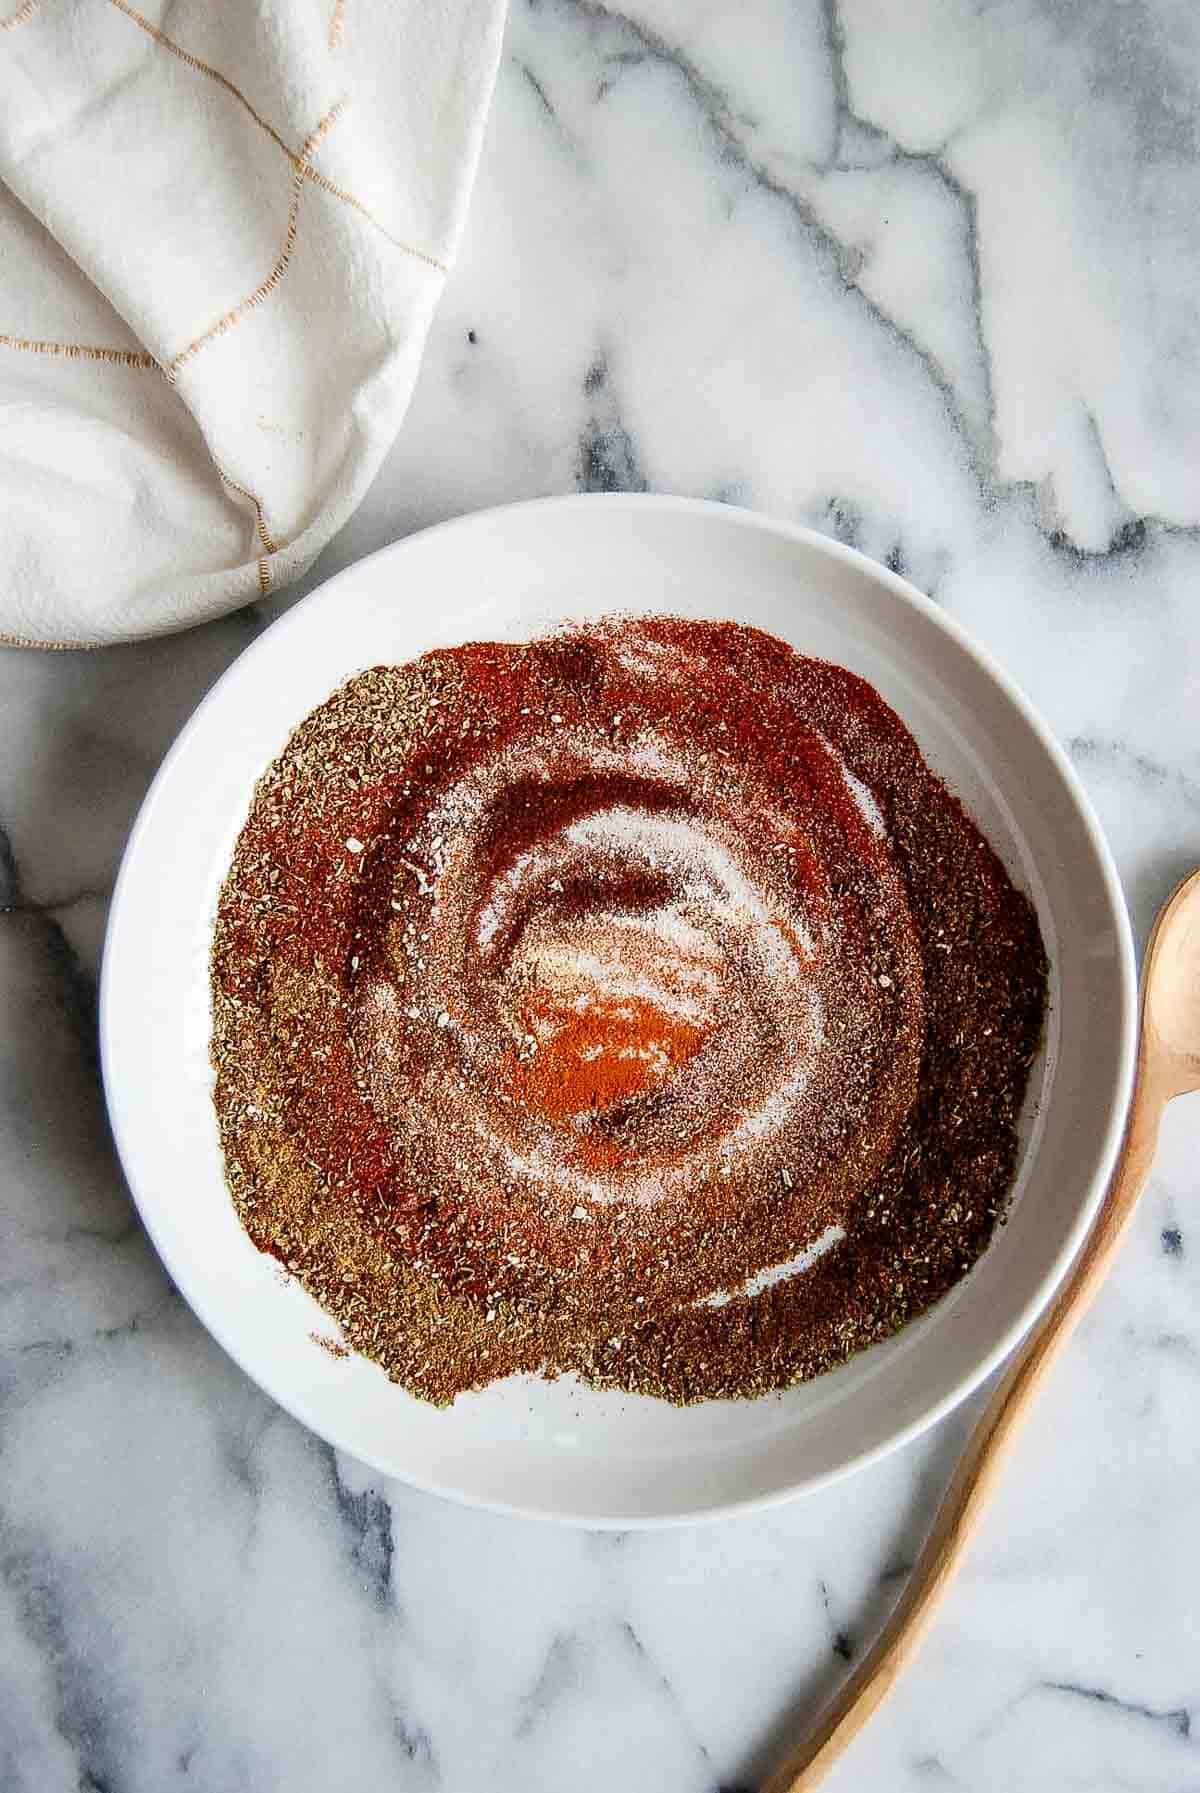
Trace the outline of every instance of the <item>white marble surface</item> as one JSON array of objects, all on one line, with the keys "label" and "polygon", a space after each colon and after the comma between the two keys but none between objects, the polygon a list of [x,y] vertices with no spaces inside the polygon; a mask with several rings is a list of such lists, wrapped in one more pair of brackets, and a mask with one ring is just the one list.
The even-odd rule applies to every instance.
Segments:
[{"label": "white marble surface", "polygon": [[[995,648],[1066,741],[1111,834],[1140,936],[1176,876],[1200,861],[1200,19],[1190,0],[825,0],[642,0],[625,14],[579,0],[517,0],[465,249],[447,290],[405,435],[318,576],[423,523],[498,500],[578,488],[642,487],[721,496],[814,523],[903,568]],[[0,1327],[0,1787],[4,1793],[440,1789],[453,1793],[706,1793],[754,1784],[778,1737],[811,1713],[887,1607],[944,1482],[969,1414],[840,1488],[761,1517],[655,1535],[589,1536],[481,1516],[373,1479],[285,1419],[224,1357],[177,1300],[135,1220],[106,1137],[93,1051],[95,974],[107,900],[129,821],[173,732],[262,618],[252,614],[171,642],[72,658],[0,652]],[[1200,1098],[1171,1113],[1156,1173],[1116,1274],[1051,1382],[968,1565],[917,1665],[827,1785],[834,1788],[1183,1792],[1200,1787],[1200,1190]]]}]

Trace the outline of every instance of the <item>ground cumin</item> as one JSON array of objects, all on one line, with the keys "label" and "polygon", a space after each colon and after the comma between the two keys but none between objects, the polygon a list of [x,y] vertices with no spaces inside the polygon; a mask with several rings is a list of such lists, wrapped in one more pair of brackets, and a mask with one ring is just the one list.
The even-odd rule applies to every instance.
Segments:
[{"label": "ground cumin", "polygon": [[957,800],[931,772],[899,719],[865,682],[746,627],[660,619],[616,620],[530,644],[475,643],[358,675],[303,722],[258,786],[220,898],[212,955],[215,1097],[230,1190],[244,1225],[340,1322],[344,1339],[417,1394],[438,1402],[517,1370],[559,1373],[679,1401],[760,1393],[812,1375],[894,1331],[951,1287],[986,1246],[1014,1175],[1017,1118],[1044,1019],[1046,964],[1035,914]]}]

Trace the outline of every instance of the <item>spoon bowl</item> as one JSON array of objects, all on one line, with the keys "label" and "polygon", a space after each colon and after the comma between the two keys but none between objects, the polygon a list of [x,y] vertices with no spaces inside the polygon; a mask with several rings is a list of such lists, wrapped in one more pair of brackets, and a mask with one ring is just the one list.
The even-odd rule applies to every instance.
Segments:
[{"label": "spoon bowl", "polygon": [[1149,943],[1144,976],[1143,1022],[1146,1041],[1143,1058],[1159,1067],[1166,1098],[1200,1089],[1200,870],[1184,880],[1162,910]]}]

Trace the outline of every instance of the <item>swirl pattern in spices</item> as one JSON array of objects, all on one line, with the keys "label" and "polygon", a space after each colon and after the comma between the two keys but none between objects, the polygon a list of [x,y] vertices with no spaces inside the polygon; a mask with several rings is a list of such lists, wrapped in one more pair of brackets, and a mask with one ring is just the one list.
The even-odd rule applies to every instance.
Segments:
[{"label": "swirl pattern in spices", "polygon": [[[516,1367],[563,1367],[682,1398],[780,1385],[892,1327],[875,1306],[868,1329],[854,1323],[866,1292],[894,1287],[880,1192],[901,1198],[948,983],[917,847],[969,846],[977,912],[988,911],[991,952],[1013,965],[1001,1053],[985,1047],[993,1140],[986,1173],[991,1215],[926,1258],[930,1300],[983,1244],[1012,1169],[1012,1126],[1041,1012],[1044,964],[1033,913],[889,709],[860,681],[747,628],[654,619],[611,623],[529,645],[473,644],[356,679],[302,727],[259,793],[223,896],[214,955],[219,1110],[234,1197],[251,1232],[330,1300],[334,1259],[352,1266],[333,1305],[356,1344],[375,1323],[374,1350],[407,1385],[438,1398]],[[755,1292],[752,1279],[833,1239],[835,1248],[810,1269]],[[746,1355],[748,1317],[760,1340],[735,1389],[711,1355]],[[262,893],[302,914],[300,927],[262,925]],[[395,1316],[401,1362],[378,1350],[379,1311]],[[954,1170],[936,1122],[940,1186]],[[344,1292],[373,1289],[364,1315]],[[853,1270],[868,1237],[875,1257]]]}]

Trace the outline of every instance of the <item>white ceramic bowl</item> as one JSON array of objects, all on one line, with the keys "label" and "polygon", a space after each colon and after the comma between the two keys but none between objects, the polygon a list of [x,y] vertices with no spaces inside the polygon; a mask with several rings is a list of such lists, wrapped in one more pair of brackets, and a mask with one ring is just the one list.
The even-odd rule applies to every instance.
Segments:
[{"label": "white ceramic bowl", "polygon": [[[135,825],[118,882],[104,955],[101,1026],[105,1082],[117,1144],[146,1226],[174,1279],[205,1325],[253,1378],[315,1432],[384,1472],[476,1504],[596,1525],[631,1525],[705,1516],[764,1504],[829,1481],[910,1438],[964,1397],[1009,1351],[1050,1298],[1093,1218],[1117,1150],[1132,1077],[1136,982],[1129,928],[1113,864],[1079,782],[1047,731],[1002,672],[923,595],[864,556],[813,533],[728,507],[667,498],[616,496],[540,501],[467,517],[405,540],[346,570],[264,632],[215,686],[169,752]],[[711,1402],[683,1411],[652,1399],[591,1391],[572,1380],[512,1379],[438,1411],[411,1398],[364,1358],[335,1359],[310,1339],[336,1330],[305,1292],[248,1242],[225,1190],[210,1091],[207,961],[215,899],[256,780],[306,713],[356,670],[475,638],[516,639],[616,610],[739,620],[771,631],[803,652],[839,661],[874,684],[908,724],[931,763],[958,792],[1037,907],[1053,970],[1046,1050],[1035,1069],[1012,1215],[974,1269],[939,1306],[895,1338],[811,1383],[755,1402]]]}]

